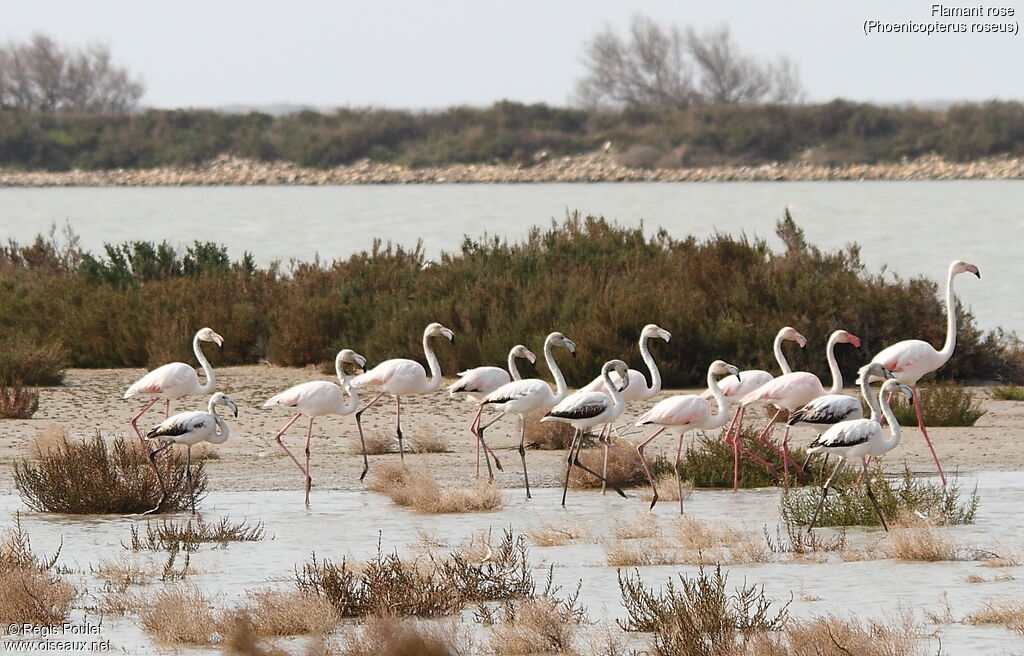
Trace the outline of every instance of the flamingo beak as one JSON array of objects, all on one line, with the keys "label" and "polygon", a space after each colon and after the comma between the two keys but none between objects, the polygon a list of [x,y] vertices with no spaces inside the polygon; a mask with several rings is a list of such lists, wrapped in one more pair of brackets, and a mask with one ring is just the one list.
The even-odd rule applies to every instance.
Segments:
[{"label": "flamingo beak", "polygon": [[527,350],[526,351],[525,356],[528,361],[532,364],[535,364],[537,359],[536,355],[531,351]]},{"label": "flamingo beak", "polygon": [[805,348],[807,341],[805,337],[801,334],[797,333],[795,336],[795,340],[801,348]]},{"label": "flamingo beak", "polygon": [[224,341],[222,336],[216,333],[214,333],[210,336],[212,337],[212,341],[216,343],[219,347],[222,347]]},{"label": "flamingo beak", "polygon": [[226,399],[226,403],[232,411],[235,418],[239,417],[238,416],[238,408],[236,404],[232,401],[230,399]]},{"label": "flamingo beak", "polygon": [[980,271],[976,265],[969,264],[964,267],[968,272],[973,273],[979,280],[981,277]]},{"label": "flamingo beak", "polygon": [[849,343],[856,348],[861,348],[861,342],[860,338],[852,334],[848,334]]},{"label": "flamingo beak", "polygon": [[665,330],[661,329],[659,332],[659,337],[665,341],[670,343],[671,337],[671,333]]}]

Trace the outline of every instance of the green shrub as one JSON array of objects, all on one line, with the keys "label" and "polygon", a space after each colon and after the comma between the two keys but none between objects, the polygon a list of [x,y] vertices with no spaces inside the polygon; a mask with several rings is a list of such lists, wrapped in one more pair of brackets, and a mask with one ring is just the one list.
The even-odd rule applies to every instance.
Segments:
[{"label": "green shrub", "polygon": [[[969,390],[962,386],[951,382],[931,383],[921,387],[919,393],[925,426],[973,426],[985,412],[980,403]],[[917,426],[916,412],[912,404],[901,395],[894,395],[892,406],[893,412],[901,426]]]},{"label": "green shrub", "polygon": [[68,357],[68,351],[58,343],[52,342],[46,343],[17,334],[0,339],[0,383],[9,385],[18,384],[33,386],[49,386],[61,384]]},{"label": "green shrub", "polygon": [[999,400],[1024,401],[1024,386],[1014,385],[1007,385],[1005,386],[997,386],[992,389],[992,394],[993,398]]}]

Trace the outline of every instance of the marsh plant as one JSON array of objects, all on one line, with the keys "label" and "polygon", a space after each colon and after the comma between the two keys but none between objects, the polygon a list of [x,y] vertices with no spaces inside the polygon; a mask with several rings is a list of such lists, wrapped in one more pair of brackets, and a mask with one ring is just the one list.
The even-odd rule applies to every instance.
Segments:
[{"label": "marsh plant", "polygon": [[59,625],[68,618],[72,604],[77,595],[76,589],[57,571],[56,562],[60,554],[60,548],[50,556],[40,556],[33,551],[29,534],[22,526],[20,513],[16,513],[13,525],[3,537],[0,543],[0,622],[21,624],[26,623],[41,625]]},{"label": "marsh plant", "polygon": [[[868,472],[881,511],[887,522],[896,522],[900,516],[917,516],[938,524],[973,524],[980,499],[975,488],[964,500],[959,482],[954,479],[946,486],[917,477],[906,466],[901,476],[894,478],[882,475],[880,467],[873,467]],[[852,482],[835,485],[833,492],[829,494],[815,526],[877,526],[881,524],[862,486]],[[821,489],[810,487],[785,490],[780,501],[780,513],[787,524],[807,526],[821,497]]]},{"label": "marsh plant", "polygon": [[[985,414],[980,402],[967,388],[949,381],[928,384],[920,388],[919,393],[925,425],[938,427],[945,426],[973,426],[981,416]],[[901,426],[916,426],[918,422],[916,412],[912,404],[901,395],[896,395],[893,399],[892,410]]]},{"label": "marsh plant", "polygon": [[[109,446],[97,430],[91,439],[74,440],[62,435],[44,448],[38,444],[33,458],[17,460],[14,466],[15,485],[23,502],[30,508],[39,512],[78,514],[131,514],[145,512],[155,507],[160,497],[160,486],[147,455],[138,441],[115,437]],[[185,474],[185,458],[183,453],[171,451],[155,461],[167,488],[167,495],[160,512],[171,512],[190,508],[189,486]],[[205,497],[207,478],[203,462],[192,465],[192,485],[198,501]]]},{"label": "marsh plant", "polygon": [[178,551],[195,552],[202,543],[213,543],[223,546],[230,542],[255,541],[263,540],[265,534],[263,524],[259,521],[251,523],[244,519],[239,522],[233,522],[227,517],[223,517],[215,523],[208,523],[200,515],[185,521],[166,520],[161,522],[147,522],[143,533],[137,525],[130,528],[129,543],[121,543],[127,550]]},{"label": "marsh plant", "polygon": [[1002,386],[997,386],[992,389],[992,395],[994,399],[999,400],[1020,401],[1024,401],[1024,386],[1018,385],[1006,385]]},{"label": "marsh plant", "polygon": [[68,353],[60,344],[46,341],[8,330],[6,337],[0,338],[0,382],[8,385],[21,384],[32,386],[49,386],[62,384],[64,375],[64,369],[67,365]]},{"label": "marsh plant", "polygon": [[502,488],[493,482],[481,481],[470,487],[451,487],[443,486],[425,469],[408,467],[400,463],[385,463],[376,465],[370,483],[371,489],[389,496],[395,504],[427,513],[458,513],[487,511],[499,509],[502,504]]},{"label": "marsh plant", "polygon": [[27,419],[32,417],[39,408],[39,395],[38,390],[23,386],[19,381],[8,384],[0,382],[0,418],[17,419]]}]

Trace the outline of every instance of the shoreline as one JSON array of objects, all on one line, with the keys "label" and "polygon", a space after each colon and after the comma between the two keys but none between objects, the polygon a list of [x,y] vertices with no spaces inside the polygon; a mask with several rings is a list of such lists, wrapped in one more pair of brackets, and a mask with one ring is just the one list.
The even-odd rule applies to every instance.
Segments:
[{"label": "shoreline", "polygon": [[540,157],[538,162],[530,166],[499,164],[458,164],[442,167],[409,168],[393,164],[363,160],[329,169],[307,168],[286,161],[268,162],[223,155],[198,166],[133,169],[50,171],[18,171],[0,167],[0,188],[156,186],[248,186],[281,185],[306,186],[388,184],[482,184],[656,182],[853,181],[993,180],[1024,179],[1024,158],[992,158],[967,162],[951,162],[936,156],[887,163],[830,165],[796,162],[662,169],[631,168],[618,163],[613,152],[602,151],[587,154],[553,158]]}]

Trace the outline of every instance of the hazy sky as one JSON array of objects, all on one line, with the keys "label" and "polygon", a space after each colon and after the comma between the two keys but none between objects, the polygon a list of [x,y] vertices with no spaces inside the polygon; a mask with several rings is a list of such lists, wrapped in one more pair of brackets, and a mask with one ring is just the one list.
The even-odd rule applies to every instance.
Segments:
[{"label": "hazy sky", "polygon": [[[930,35],[893,34],[864,36],[864,20],[929,22],[931,2],[919,0],[803,0],[776,2],[741,0],[714,2],[690,0],[522,0],[501,3],[476,0],[317,2],[306,0],[279,2],[56,0],[0,0],[0,39],[20,40],[39,30],[67,43],[104,42],[111,47],[117,60],[143,75],[147,88],[144,105],[160,107],[287,103],[432,108],[464,103],[483,106],[501,98],[567,104],[582,67],[579,54],[589,37],[609,24],[623,30],[637,11],[661,22],[707,27],[726,22],[744,51],[771,59],[784,53],[798,63],[810,101],[838,97],[886,102],[1001,98],[1024,99],[1024,77],[1016,73],[1024,53],[1024,36],[985,34]],[[1024,10],[1012,1],[1002,5]]]}]

